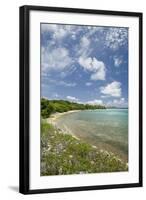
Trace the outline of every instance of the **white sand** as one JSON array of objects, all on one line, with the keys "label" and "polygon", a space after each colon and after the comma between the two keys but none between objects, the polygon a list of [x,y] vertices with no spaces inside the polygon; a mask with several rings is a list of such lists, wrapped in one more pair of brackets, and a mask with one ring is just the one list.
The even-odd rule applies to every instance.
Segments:
[{"label": "white sand", "polygon": [[51,115],[50,117],[46,119],[47,122],[52,124],[55,125],[56,125],[56,120],[60,117],[64,115],[77,112],[81,111],[79,110],[72,110],[70,111],[69,111],[61,113],[56,113]]},{"label": "white sand", "polygon": [[69,111],[61,113],[57,113],[53,114],[48,118],[46,120],[47,123],[52,124],[52,125],[63,133],[67,134],[71,134],[74,138],[79,139],[78,137],[74,135],[72,131],[67,127],[64,125],[63,128],[60,128],[57,123],[57,119],[61,117],[62,116],[72,113],[78,112],[82,110],[72,110],[70,111]]}]

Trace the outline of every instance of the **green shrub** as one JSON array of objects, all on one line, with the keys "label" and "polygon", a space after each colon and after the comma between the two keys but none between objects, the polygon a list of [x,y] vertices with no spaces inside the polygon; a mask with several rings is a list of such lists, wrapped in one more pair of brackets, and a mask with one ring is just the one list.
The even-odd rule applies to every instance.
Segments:
[{"label": "green shrub", "polygon": [[52,113],[57,112],[61,112],[59,113],[66,112],[72,110],[77,110],[94,109],[105,109],[105,106],[101,105],[90,105],[86,104],[86,105],[73,102],[71,102],[63,100],[49,100],[42,98],[41,101],[41,116],[44,118],[48,118]]},{"label": "green shrub", "polygon": [[128,169],[127,165],[117,157],[110,153],[103,151],[98,150],[92,147],[91,145],[81,141],[68,134],[65,134],[59,131],[51,125],[47,124],[43,121],[42,120],[41,129],[41,174],[42,176],[47,175],[70,174],[91,173],[106,172],[127,171]]}]

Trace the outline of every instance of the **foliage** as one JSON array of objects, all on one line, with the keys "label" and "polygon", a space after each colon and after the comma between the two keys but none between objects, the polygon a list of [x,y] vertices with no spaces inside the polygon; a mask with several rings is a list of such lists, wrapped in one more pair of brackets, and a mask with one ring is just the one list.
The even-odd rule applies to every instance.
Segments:
[{"label": "foliage", "polygon": [[44,119],[45,118],[49,117],[52,113],[58,112],[62,113],[60,112],[66,112],[72,110],[77,110],[94,109],[105,109],[105,106],[101,105],[97,105],[81,104],[73,102],[71,102],[63,100],[49,100],[42,98],[41,101],[41,115]]},{"label": "foliage", "polygon": [[41,129],[41,175],[53,175],[70,174],[93,173],[104,172],[108,172],[127,171],[128,169],[127,164],[122,161],[115,156],[114,154],[106,152],[107,151],[98,150],[89,144],[86,143],[79,140],[68,134],[65,134],[51,125],[46,123],[45,124],[45,120],[42,120]]},{"label": "foliage", "polygon": [[41,99],[41,114],[43,118],[46,118],[50,116],[50,115],[54,110],[54,108],[50,102],[45,100],[46,99]]}]

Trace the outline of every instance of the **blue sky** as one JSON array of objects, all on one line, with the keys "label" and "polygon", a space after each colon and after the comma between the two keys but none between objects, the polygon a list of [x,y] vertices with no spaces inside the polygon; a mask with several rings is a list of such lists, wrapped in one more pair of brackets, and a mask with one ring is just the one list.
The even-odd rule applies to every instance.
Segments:
[{"label": "blue sky", "polygon": [[112,27],[85,26],[79,25],[46,24],[45,24],[41,24],[41,96],[50,99],[63,99],[80,103],[99,104],[103,104],[111,106],[127,107],[128,97],[128,28]]}]

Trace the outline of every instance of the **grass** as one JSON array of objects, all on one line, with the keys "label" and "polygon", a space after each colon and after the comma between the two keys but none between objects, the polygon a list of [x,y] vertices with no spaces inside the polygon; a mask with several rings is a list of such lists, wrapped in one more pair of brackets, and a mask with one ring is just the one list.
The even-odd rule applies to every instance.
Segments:
[{"label": "grass", "polygon": [[68,134],[64,134],[59,130],[54,127],[50,124],[45,123],[45,121],[42,121],[41,126],[41,176],[50,175],[59,175],[74,174],[91,173],[110,172],[127,171],[128,169],[127,164],[122,161],[117,157],[113,154],[102,150],[98,150],[91,145],[87,143],[81,141]]}]

